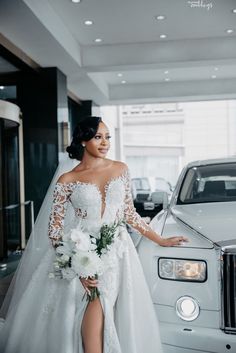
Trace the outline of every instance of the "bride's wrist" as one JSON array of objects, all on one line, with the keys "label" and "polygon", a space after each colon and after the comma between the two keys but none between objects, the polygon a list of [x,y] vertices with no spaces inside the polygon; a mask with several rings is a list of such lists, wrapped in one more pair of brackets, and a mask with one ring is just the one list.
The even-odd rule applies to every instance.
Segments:
[{"label": "bride's wrist", "polygon": [[166,246],[166,239],[162,238],[159,234],[157,234],[158,240],[157,239],[157,244],[161,246]]}]

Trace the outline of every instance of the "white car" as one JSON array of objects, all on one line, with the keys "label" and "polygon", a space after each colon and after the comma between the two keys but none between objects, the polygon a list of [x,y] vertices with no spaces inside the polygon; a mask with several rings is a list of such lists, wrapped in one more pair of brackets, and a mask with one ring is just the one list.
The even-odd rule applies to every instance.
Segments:
[{"label": "white car", "polygon": [[151,293],[156,312],[160,322],[161,335],[165,353],[236,353],[236,158],[199,161],[188,164],[181,173],[169,204],[151,222],[151,227],[164,237],[182,235],[188,237],[189,242],[175,247],[161,247],[143,237],[138,244],[137,248]]}]

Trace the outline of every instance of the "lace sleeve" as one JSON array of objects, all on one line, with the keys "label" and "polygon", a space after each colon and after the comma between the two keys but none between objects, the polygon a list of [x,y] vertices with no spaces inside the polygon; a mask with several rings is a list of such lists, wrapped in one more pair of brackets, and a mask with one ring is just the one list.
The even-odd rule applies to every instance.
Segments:
[{"label": "lace sleeve", "polygon": [[136,211],[135,207],[134,207],[132,195],[131,190],[131,182],[129,170],[127,169],[124,174],[125,192],[125,202],[124,211],[125,221],[130,225],[137,230],[142,234],[144,234],[151,229],[147,224]]},{"label": "lace sleeve", "polygon": [[70,196],[72,191],[71,188],[71,184],[60,183],[56,183],[53,195],[53,202],[51,211],[49,219],[48,235],[51,241],[53,246],[55,247],[58,245],[59,241],[62,237],[63,227],[64,223],[64,219],[68,203],[69,196]]}]

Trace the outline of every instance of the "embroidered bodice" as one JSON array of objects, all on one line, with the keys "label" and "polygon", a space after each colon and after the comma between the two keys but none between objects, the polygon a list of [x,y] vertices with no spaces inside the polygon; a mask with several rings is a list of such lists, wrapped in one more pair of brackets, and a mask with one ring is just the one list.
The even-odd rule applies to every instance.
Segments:
[{"label": "embroidered bodice", "polygon": [[132,198],[130,178],[128,168],[119,176],[111,179],[107,182],[103,191],[94,183],[78,181],[67,183],[56,183],[54,192],[53,201],[49,224],[49,237],[55,246],[63,236],[64,222],[68,205],[72,206],[74,213],[74,221],[81,224],[82,228],[91,233],[91,234],[99,232],[102,224],[111,224],[118,221],[124,220],[133,227],[144,232],[149,228],[148,226],[137,213],[134,207]]}]

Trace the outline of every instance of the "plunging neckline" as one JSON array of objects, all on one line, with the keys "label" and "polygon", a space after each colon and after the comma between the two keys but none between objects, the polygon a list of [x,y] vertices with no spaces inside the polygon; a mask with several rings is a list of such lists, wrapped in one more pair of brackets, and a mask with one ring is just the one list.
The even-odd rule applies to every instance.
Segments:
[{"label": "plunging neckline", "polygon": [[113,182],[120,180],[122,180],[128,172],[128,169],[125,169],[121,174],[115,177],[113,177],[107,180],[105,184],[104,185],[103,190],[102,192],[100,188],[96,183],[77,180],[72,182],[66,183],[60,183],[60,182],[57,184],[72,185],[88,185],[95,187],[100,197],[101,205],[100,219],[103,220],[106,209],[107,202],[107,198],[108,190]]}]

